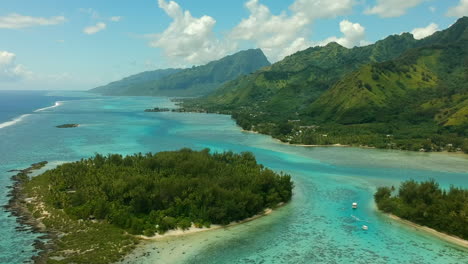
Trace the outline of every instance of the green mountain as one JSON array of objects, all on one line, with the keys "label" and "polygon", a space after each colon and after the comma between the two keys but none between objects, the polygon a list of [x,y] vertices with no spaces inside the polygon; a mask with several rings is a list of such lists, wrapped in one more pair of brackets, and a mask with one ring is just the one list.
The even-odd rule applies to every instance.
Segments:
[{"label": "green mountain", "polygon": [[464,17],[448,29],[421,40],[415,40],[410,33],[391,36],[372,45],[347,49],[335,43],[322,47],[310,48],[287,57],[281,61],[247,76],[229,82],[212,94],[203,98],[185,101],[184,106],[189,110],[206,110],[231,114],[240,126],[273,136],[287,142],[307,144],[340,144],[364,145],[388,148],[435,150],[465,148],[468,152],[468,87],[466,83],[468,79],[468,18]]},{"label": "green mountain", "polygon": [[[440,111],[445,111],[452,106],[453,102],[441,100],[450,98],[455,94],[457,98],[466,96],[468,89],[461,81],[465,79],[467,69],[465,65],[468,53],[468,45],[455,42],[449,45],[438,45],[420,48],[410,51],[398,59],[383,63],[367,65],[352,73],[347,75],[334,86],[319,97],[310,107],[310,115],[321,122],[330,121],[343,124],[350,124],[376,122],[388,122],[397,120],[410,121],[416,116],[423,116],[432,119]],[[451,117],[458,111],[449,111],[444,119],[440,118],[440,124],[445,125],[450,120],[463,118],[463,116]],[[460,119],[457,123],[463,123]]]},{"label": "green mountain", "polygon": [[468,17],[461,20],[449,29],[438,33],[421,41],[425,46],[409,50],[400,57],[396,59],[381,63],[369,64],[352,73],[347,75],[315,101],[310,107],[310,113],[314,118],[323,122],[332,120],[338,123],[347,124],[375,122],[388,122],[396,120],[410,120],[417,116],[425,116],[427,120],[434,119],[441,125],[459,125],[468,122],[468,117],[464,115],[468,89],[466,82],[468,78]]},{"label": "green mountain", "polygon": [[348,49],[336,43],[331,43],[324,47],[314,47],[296,53],[287,57],[281,61],[260,70],[253,74],[242,77],[226,84],[211,95],[199,101],[205,106],[212,106],[217,109],[221,107],[225,110],[230,110],[242,107],[253,108],[266,112],[276,111],[274,113],[289,118],[294,118],[291,114],[301,111],[346,74],[355,70],[362,65],[373,62],[379,62],[394,58],[409,48],[416,46],[417,42],[410,34],[404,34],[389,37],[370,46]]},{"label": "green mountain", "polygon": [[95,88],[89,91],[96,93],[100,93],[104,95],[118,95],[123,94],[132,87],[144,84],[148,82],[155,81],[167,76],[181,71],[181,69],[161,69],[163,70],[148,71],[137,74],[130,76],[118,81],[112,82],[106,85]]},{"label": "green mountain", "polygon": [[[111,88],[98,88],[91,90],[98,92],[104,91],[105,95],[138,95],[161,96],[196,96],[205,95],[213,91],[225,82],[235,79],[242,75],[251,73],[265,66],[269,66],[270,64],[266,57],[260,49],[253,49],[244,51],[237,53],[209,63],[205,65],[182,70],[176,70],[176,72],[151,80],[143,80],[136,82],[120,84],[124,80],[110,84]],[[115,90],[111,87],[119,87]]]}]

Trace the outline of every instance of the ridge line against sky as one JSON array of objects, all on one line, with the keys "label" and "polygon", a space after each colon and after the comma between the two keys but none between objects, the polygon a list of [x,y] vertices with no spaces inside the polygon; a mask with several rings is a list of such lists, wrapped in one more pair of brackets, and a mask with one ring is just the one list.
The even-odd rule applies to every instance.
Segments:
[{"label": "ridge line against sky", "polygon": [[309,46],[324,45],[334,41],[348,48],[370,44],[389,35],[410,32],[419,40],[451,25],[460,17],[468,15],[468,0],[291,0],[285,1],[263,0],[243,0],[226,2],[211,0],[192,1],[188,0],[141,0],[137,1],[111,0],[96,1],[84,0],[77,3],[70,1],[43,0],[39,3],[31,0],[3,0],[0,16],[0,67],[0,90],[24,89],[28,90],[39,89],[86,90],[142,71],[173,67],[187,67],[206,63],[247,48],[261,48],[272,63]]}]

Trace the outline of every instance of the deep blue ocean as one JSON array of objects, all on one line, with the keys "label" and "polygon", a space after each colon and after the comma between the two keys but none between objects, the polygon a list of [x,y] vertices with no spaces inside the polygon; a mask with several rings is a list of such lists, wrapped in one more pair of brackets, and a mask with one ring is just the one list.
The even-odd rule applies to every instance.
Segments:
[{"label": "deep blue ocean", "polygon": [[[143,243],[125,259],[124,263],[201,263],[205,264],[258,263],[372,263],[430,263],[453,264],[468,263],[468,250],[390,220],[375,209],[373,194],[378,186],[398,185],[401,181],[409,179],[422,180],[434,178],[444,187],[452,185],[468,187],[468,159],[466,155],[456,155],[338,147],[304,147],[282,144],[268,136],[244,132],[226,115],[166,112],[162,113],[146,113],[144,109],[155,107],[176,107],[168,98],[144,97],[103,97],[85,93],[69,92],[0,92],[0,206],[7,203],[12,173],[8,170],[24,168],[35,162],[49,161],[49,168],[64,162],[78,160],[99,153],[112,153],[129,154],[175,150],[185,147],[196,149],[209,148],[213,151],[231,150],[236,152],[249,151],[254,153],[259,162],[270,168],[291,174],[295,184],[294,195],[291,203],[260,219],[236,226],[179,237]],[[14,264],[28,262],[35,253],[33,243],[41,235],[19,230],[15,217],[0,209],[0,263]],[[57,129],[56,125],[75,122],[79,127],[71,129]],[[351,210],[351,202],[359,202],[358,210]],[[370,227],[367,231],[361,230],[364,224]]]},{"label": "deep blue ocean", "polygon": [[8,121],[12,121],[20,117],[25,114],[30,114],[37,110],[55,105],[56,102],[68,100],[74,100],[79,99],[75,97],[59,96],[51,95],[51,92],[45,91],[4,91],[0,90],[0,124]]}]

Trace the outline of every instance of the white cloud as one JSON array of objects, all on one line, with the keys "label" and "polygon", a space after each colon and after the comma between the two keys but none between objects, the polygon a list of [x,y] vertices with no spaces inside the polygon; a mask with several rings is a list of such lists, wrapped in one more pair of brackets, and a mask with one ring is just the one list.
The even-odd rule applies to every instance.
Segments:
[{"label": "white cloud", "polygon": [[303,50],[308,48],[313,45],[312,44],[312,43],[305,38],[304,37],[300,37],[295,40],[290,45],[279,51],[278,55],[275,57],[278,59],[276,60],[281,59],[287,56],[295,53],[295,52]]},{"label": "white cloud", "polygon": [[121,16],[113,16],[109,18],[110,21],[115,22],[120,22],[122,18]]},{"label": "white cloud", "polygon": [[0,17],[0,28],[12,29],[16,29],[29,27],[40,26],[57,25],[66,22],[66,18],[63,16],[56,16],[48,18],[38,17],[25,16],[18,14],[13,13],[6,16]]},{"label": "white cloud", "polygon": [[339,38],[337,37],[331,37],[319,43],[320,46],[324,46],[331,42],[336,42],[341,45],[348,48],[352,48],[356,46],[366,45],[369,44],[365,39],[365,28],[358,23],[353,23],[347,20],[340,21],[340,30],[344,36]]},{"label": "white cloud", "polygon": [[96,24],[97,25],[87,27],[83,29],[83,31],[84,33],[89,35],[98,33],[99,32],[106,29],[106,27],[107,27],[105,23],[100,22]]},{"label": "white cloud", "polygon": [[309,18],[309,20],[320,18],[330,18],[345,14],[351,12],[352,8],[356,3],[355,0],[330,0],[326,1],[320,0],[297,0],[290,6],[290,10],[297,14],[300,14]]},{"label": "white cloud", "polygon": [[29,90],[34,89],[44,89],[44,86],[51,90],[64,89],[76,90],[93,87],[99,82],[91,77],[89,78],[82,78],[82,76],[74,76],[71,74],[66,72],[40,73],[32,72],[23,65],[16,62],[16,54],[6,51],[0,51],[0,89],[25,89]]},{"label": "white cloud", "polygon": [[0,82],[6,82],[17,81],[29,77],[33,74],[27,70],[23,65],[16,64],[15,60],[17,56],[13,53],[5,51],[0,51]]},{"label": "white cloud", "polygon": [[225,55],[235,47],[228,43],[222,43],[216,37],[213,30],[217,20],[207,15],[197,18],[193,17],[189,11],[184,11],[176,2],[172,1],[158,0],[159,6],[169,16],[174,20],[164,32],[157,34],[151,36],[150,46],[163,49],[165,55],[170,58],[174,65],[183,65],[187,63],[196,64],[202,64],[221,57]]},{"label": "white cloud", "polygon": [[460,0],[458,5],[450,8],[449,9],[446,14],[447,16],[460,17],[464,16],[468,16],[468,0]]},{"label": "white cloud", "polygon": [[[260,0],[249,0],[244,4],[249,12],[249,17],[243,19],[221,39],[217,38],[213,31],[217,21],[209,16],[193,17],[189,11],[185,11],[175,1],[158,0],[159,7],[174,20],[164,32],[158,34],[146,35],[151,38],[150,46],[163,49],[164,54],[173,62],[177,62],[179,66],[182,62],[196,64],[204,63],[221,57],[233,51],[240,46],[255,46],[262,49],[273,63],[295,52],[309,47],[313,44],[309,39],[311,25],[318,19],[332,18],[350,13],[357,0],[295,0],[289,9],[277,14],[273,14],[268,7],[260,3]],[[359,45],[364,36],[364,28],[358,24],[343,22],[342,29],[345,35],[343,38],[334,38],[339,41],[346,46]]]},{"label": "white cloud", "polygon": [[374,15],[378,15],[384,18],[394,17],[398,17],[404,15],[408,9],[412,8],[418,5],[427,0],[377,0],[377,5],[374,6],[365,10],[365,14]]},{"label": "white cloud", "polygon": [[429,36],[433,34],[440,29],[437,24],[433,23],[432,23],[427,26],[428,27],[420,28],[416,28],[411,31],[415,39],[421,39]]},{"label": "white cloud", "polygon": [[246,3],[246,6],[250,13],[249,17],[241,21],[231,32],[229,38],[238,41],[236,40],[252,41],[267,54],[267,56],[277,61],[276,55],[285,49],[293,50],[291,46],[298,46],[297,43],[301,42],[300,38],[306,34],[304,31],[306,26],[310,23],[309,19],[305,16],[301,15],[288,16],[285,12],[279,15],[273,15],[265,5],[261,5],[258,0],[252,0]]},{"label": "white cloud", "polygon": [[99,14],[100,13],[95,10],[91,8],[81,8],[80,7],[79,12],[87,14],[93,19],[101,19],[101,18]]},{"label": "white cloud", "polygon": [[260,4],[258,0],[250,0],[245,5],[250,12],[250,16],[239,23],[232,31],[229,36],[230,40],[241,41],[247,41],[254,42],[257,46],[263,50],[270,60],[275,61],[282,59],[285,56],[308,47],[312,44],[307,40],[308,34],[308,27],[313,23],[315,19],[336,17],[350,12],[355,2],[354,0],[332,0],[328,1],[314,0],[297,0],[289,7],[290,14],[283,12],[278,15],[273,15],[267,6]]}]

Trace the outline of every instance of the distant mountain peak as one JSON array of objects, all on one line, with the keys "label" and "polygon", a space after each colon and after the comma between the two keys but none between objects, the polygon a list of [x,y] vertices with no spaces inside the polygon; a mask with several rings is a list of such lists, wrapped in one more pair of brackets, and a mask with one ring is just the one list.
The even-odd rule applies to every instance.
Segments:
[{"label": "distant mountain peak", "polygon": [[343,48],[343,46],[336,42],[330,42],[324,47],[330,47]]},{"label": "distant mountain peak", "polygon": [[207,64],[185,69],[160,72],[162,71],[147,72],[128,77],[105,86],[96,88],[91,91],[101,93],[107,95],[130,95],[175,96],[197,96],[206,94],[213,91],[221,85],[242,75],[249,74],[271,64],[261,49],[243,50],[211,62]]}]

